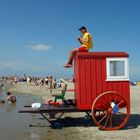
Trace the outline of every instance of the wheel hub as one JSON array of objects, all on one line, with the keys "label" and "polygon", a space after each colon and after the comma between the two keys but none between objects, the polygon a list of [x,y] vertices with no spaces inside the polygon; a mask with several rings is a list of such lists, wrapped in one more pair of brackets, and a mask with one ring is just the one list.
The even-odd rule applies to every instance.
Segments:
[{"label": "wheel hub", "polygon": [[110,108],[109,107],[107,111],[109,115],[110,114],[111,114],[113,109],[111,107]]},{"label": "wheel hub", "polygon": [[112,101],[111,105],[113,113],[117,114],[119,112],[119,108],[118,105],[117,105],[113,102]]}]

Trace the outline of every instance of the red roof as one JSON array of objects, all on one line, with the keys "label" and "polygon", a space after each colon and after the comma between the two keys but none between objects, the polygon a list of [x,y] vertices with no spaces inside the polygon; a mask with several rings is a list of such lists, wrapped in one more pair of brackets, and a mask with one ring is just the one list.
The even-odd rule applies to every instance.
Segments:
[{"label": "red roof", "polygon": [[78,52],[77,55],[79,57],[83,57],[81,58],[85,57],[83,58],[87,57],[90,58],[88,57],[93,57],[91,58],[96,57],[101,57],[99,58],[104,57],[129,57],[129,54],[125,52]]}]

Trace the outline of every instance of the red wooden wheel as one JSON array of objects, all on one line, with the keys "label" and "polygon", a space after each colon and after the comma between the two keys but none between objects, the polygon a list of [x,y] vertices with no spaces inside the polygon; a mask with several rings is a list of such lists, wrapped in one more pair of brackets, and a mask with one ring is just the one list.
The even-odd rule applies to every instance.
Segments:
[{"label": "red wooden wheel", "polygon": [[122,128],[127,122],[129,118],[130,114],[130,107],[129,103],[126,99],[116,92],[114,91],[109,91],[101,94],[95,99],[93,103],[91,113],[92,111],[92,117],[94,121],[100,129],[105,130],[117,130]]}]

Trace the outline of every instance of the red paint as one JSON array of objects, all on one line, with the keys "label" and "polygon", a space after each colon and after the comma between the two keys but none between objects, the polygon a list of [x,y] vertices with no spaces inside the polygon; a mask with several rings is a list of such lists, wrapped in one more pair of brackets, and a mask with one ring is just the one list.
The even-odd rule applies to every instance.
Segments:
[{"label": "red paint", "polygon": [[127,98],[130,105],[130,88],[129,81],[106,81],[106,58],[112,57],[128,57],[130,56],[126,53],[122,52],[79,52],[81,53],[77,53],[75,59],[74,63],[74,67],[75,87],[75,98],[77,107],[81,110],[85,109],[90,110],[93,102],[97,96],[107,91],[115,91],[122,95],[122,96]]}]

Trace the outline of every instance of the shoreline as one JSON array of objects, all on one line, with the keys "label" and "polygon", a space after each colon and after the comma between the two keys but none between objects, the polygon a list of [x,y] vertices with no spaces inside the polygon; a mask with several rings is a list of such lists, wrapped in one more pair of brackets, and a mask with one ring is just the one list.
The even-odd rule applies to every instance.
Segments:
[{"label": "shoreline", "polygon": [[[46,101],[53,100],[54,100],[54,98],[51,94],[50,91],[49,86],[35,85],[30,84],[25,82],[19,82],[16,84],[11,84],[9,80],[8,82],[3,82],[4,85],[3,90],[5,92],[9,91],[13,93],[13,94],[22,95],[26,95],[37,96],[43,100],[40,102],[45,103]],[[66,98],[69,99],[73,99],[74,97],[74,92],[67,91],[66,94]],[[52,93],[60,93],[62,92],[62,88],[56,88],[58,89],[54,89],[53,88]],[[74,89],[74,83],[68,83],[68,88],[66,89]]]}]

